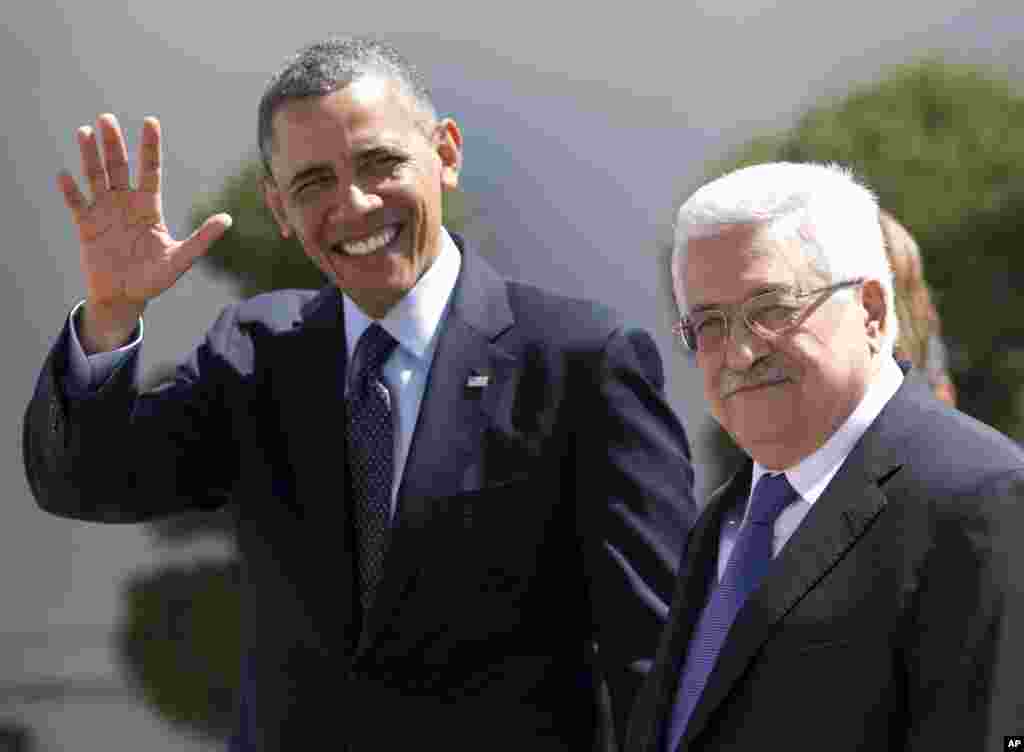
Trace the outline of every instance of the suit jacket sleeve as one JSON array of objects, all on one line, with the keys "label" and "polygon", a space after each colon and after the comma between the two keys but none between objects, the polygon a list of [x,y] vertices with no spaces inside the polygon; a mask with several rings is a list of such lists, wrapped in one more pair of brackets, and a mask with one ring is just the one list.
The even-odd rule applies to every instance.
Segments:
[{"label": "suit jacket sleeve", "polygon": [[232,309],[226,309],[188,360],[178,367],[173,381],[147,393],[139,387],[139,348],[128,356],[97,391],[86,392],[71,390],[67,377],[70,331],[68,322],[46,360],[24,417],[22,450],[26,473],[33,496],[42,508],[57,515],[102,522],[136,522],[193,508],[211,508],[222,503],[237,469],[237,456],[232,439],[231,405],[238,405],[246,349],[234,323]]},{"label": "suit jacket sleeve", "polygon": [[616,729],[620,745],[637,691],[651,666],[661,631],[665,626],[681,550],[697,512],[693,496],[693,472],[685,430],[663,398],[664,381],[660,356],[648,334],[637,329],[618,329],[607,341],[597,373],[596,404],[585,405],[586,414],[580,417],[582,448],[578,458],[579,507],[587,516],[580,528],[588,531],[585,548],[598,646],[598,662],[610,689]]}]

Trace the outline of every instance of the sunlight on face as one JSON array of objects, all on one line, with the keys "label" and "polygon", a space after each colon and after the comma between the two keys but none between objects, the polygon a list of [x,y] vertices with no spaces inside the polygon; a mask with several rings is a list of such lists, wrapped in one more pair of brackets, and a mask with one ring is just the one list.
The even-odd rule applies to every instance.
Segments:
[{"label": "sunlight on face", "polygon": [[379,318],[417,282],[439,253],[443,191],[456,188],[461,156],[461,134],[452,119],[433,125],[424,122],[424,115],[392,80],[369,74],[328,95],[289,101],[274,114],[274,144],[271,160],[273,180],[266,197],[284,235],[296,233],[306,253],[330,279],[372,317]]},{"label": "sunlight on face", "polygon": [[[731,323],[731,335],[718,350],[697,353],[697,362],[702,371],[705,394],[715,418],[750,455],[771,469],[787,468],[815,450],[843,423],[863,396],[875,366],[860,293],[831,296],[809,311],[796,328],[786,334],[764,337],[751,334],[742,323]],[[807,291],[827,283],[808,264],[797,242],[776,240],[763,228],[751,224],[729,228],[715,237],[690,240],[685,266],[677,272],[691,307],[736,304],[765,291],[783,286]]]}]

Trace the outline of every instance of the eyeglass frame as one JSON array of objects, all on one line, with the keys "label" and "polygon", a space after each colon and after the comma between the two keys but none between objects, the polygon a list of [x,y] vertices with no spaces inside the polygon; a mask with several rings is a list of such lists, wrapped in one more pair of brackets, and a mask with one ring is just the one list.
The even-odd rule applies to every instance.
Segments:
[{"label": "eyeglass frame", "polygon": [[[779,330],[769,330],[754,324],[749,320],[744,312],[751,302],[760,298],[786,291],[785,287],[756,294],[739,303],[727,308],[736,310],[747,331],[756,336],[763,337],[757,329],[764,329],[770,337],[784,335],[797,327],[810,311],[810,307],[800,306],[791,324]],[[679,338],[688,349],[694,352],[701,352],[697,346],[697,333],[693,328],[692,316],[688,315],[680,318],[672,327],[672,333]],[[801,293],[792,293],[792,298],[797,301],[824,293],[832,294],[841,289],[862,285],[868,280],[865,276],[836,283]],[[725,323],[725,335],[722,340],[723,344],[732,337],[732,320],[726,308],[708,308],[700,313],[715,313],[720,314]]]}]

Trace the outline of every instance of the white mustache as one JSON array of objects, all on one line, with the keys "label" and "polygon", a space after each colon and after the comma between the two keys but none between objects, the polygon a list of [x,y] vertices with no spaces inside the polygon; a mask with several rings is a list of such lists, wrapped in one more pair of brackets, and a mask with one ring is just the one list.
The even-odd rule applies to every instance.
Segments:
[{"label": "white mustache", "polygon": [[775,362],[769,362],[752,370],[740,372],[726,369],[722,371],[719,390],[722,399],[741,389],[776,383],[785,380],[788,376],[783,365]]}]

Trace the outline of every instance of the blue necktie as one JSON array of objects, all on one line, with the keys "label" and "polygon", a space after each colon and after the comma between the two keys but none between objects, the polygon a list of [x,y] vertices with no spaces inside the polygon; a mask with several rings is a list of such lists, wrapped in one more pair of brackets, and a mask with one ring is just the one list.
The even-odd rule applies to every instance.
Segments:
[{"label": "blue necktie", "polygon": [[668,752],[675,751],[685,731],[688,722],[705,686],[735,618],[747,597],[756,587],[771,563],[774,524],[782,510],[799,496],[783,474],[771,475],[765,474],[759,480],[751,499],[748,519],[739,534],[720,582],[713,591],[697,622],[681,673],[675,702],[665,738]]},{"label": "blue necktie", "polygon": [[383,571],[383,564],[389,521],[394,468],[394,445],[390,395],[381,377],[381,368],[398,343],[379,324],[373,323],[360,337],[351,364],[356,370],[349,387],[346,437],[349,475],[353,501],[352,507],[357,539],[357,553],[361,602],[365,613],[371,604]]}]

